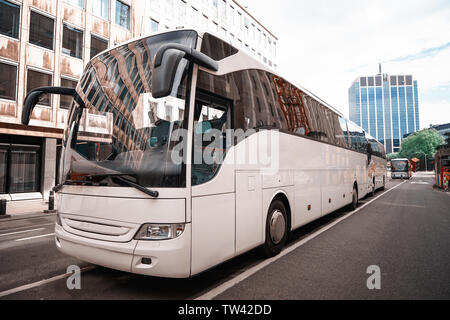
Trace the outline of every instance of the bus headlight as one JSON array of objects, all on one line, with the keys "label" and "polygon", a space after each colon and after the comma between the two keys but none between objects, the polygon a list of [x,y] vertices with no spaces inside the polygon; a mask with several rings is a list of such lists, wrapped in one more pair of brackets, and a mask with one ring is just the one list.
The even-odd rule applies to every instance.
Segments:
[{"label": "bus headlight", "polygon": [[184,233],[185,225],[183,224],[144,224],[139,230],[135,236],[135,240],[143,240],[158,241],[174,239],[182,235],[183,231]]}]

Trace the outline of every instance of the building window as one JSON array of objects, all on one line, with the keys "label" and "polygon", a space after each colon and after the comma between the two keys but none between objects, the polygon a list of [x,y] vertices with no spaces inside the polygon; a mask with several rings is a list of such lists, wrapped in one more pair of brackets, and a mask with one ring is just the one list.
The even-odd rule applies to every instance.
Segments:
[{"label": "building window", "polygon": [[64,24],[63,27],[63,35],[62,52],[76,58],[82,59],[83,43],[83,31],[76,29]]},{"label": "building window", "polygon": [[23,139],[18,137],[13,138],[7,135],[0,135],[0,194],[39,192],[41,183],[40,179],[41,163],[41,149],[38,138],[31,138]]},{"label": "building window", "polygon": [[[60,98],[60,108],[64,109],[68,109],[70,106],[72,99],[72,97],[63,95],[61,95]],[[78,82],[72,80],[61,78],[61,87],[70,88],[76,88]]]},{"label": "building window", "polygon": [[390,79],[391,85],[395,85],[393,86],[397,85],[397,77],[395,76],[391,76]]},{"label": "building window", "polygon": [[120,1],[116,0],[116,12],[115,23],[125,28],[130,29],[130,7]]},{"label": "building window", "polygon": [[412,76],[407,76],[405,77],[406,79],[406,85],[410,86],[411,84],[412,86]]},{"label": "building window", "polygon": [[80,8],[84,9],[84,0],[64,0],[64,2],[68,3],[74,6],[76,6]]},{"label": "building window", "polygon": [[[50,74],[39,72],[32,70],[28,70],[27,75],[27,93],[33,89],[40,87],[44,87],[53,85],[52,84],[52,77]],[[38,103],[38,104],[48,106],[50,106],[50,99],[48,94],[44,94],[46,95],[42,95]]]},{"label": "building window", "polygon": [[33,11],[31,11],[30,20],[30,28],[29,43],[37,45],[49,49],[53,50],[54,25],[54,21],[53,19]]},{"label": "building window", "polygon": [[151,32],[154,33],[158,32],[159,28],[159,22],[155,20],[151,19]]},{"label": "building window", "polygon": [[17,66],[11,65],[10,64],[0,63],[0,99],[16,100],[16,84],[17,70]]},{"label": "building window", "polygon": [[4,0],[0,0],[0,33],[7,36],[18,39],[19,37],[20,10],[20,6],[14,4]]},{"label": "building window", "polygon": [[90,57],[91,59],[98,54],[108,48],[108,41],[95,36],[91,35],[91,42]]},{"label": "building window", "polygon": [[367,78],[365,77],[361,77],[360,79],[360,83],[361,87],[366,87],[367,85]]},{"label": "building window", "polygon": [[109,5],[109,0],[92,0],[91,5],[91,9],[92,13],[106,20],[109,20],[109,8],[108,3]]}]

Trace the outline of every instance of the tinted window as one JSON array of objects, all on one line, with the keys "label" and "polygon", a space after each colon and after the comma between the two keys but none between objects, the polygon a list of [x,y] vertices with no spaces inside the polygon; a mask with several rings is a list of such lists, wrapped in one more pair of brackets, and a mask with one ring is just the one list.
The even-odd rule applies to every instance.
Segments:
[{"label": "tinted window", "polygon": [[395,76],[391,76],[390,79],[390,84],[393,85],[397,85],[397,77]]},{"label": "tinted window", "polygon": [[367,151],[367,142],[365,137],[365,133],[363,129],[357,126],[350,122],[348,122],[348,126],[349,134],[350,138],[351,148],[356,151],[365,152]]},{"label": "tinted window", "polygon": [[213,59],[218,61],[235,54],[239,51],[227,43],[211,35],[206,33],[203,38],[202,46],[201,48],[201,52],[207,55]]},{"label": "tinted window", "polygon": [[[64,109],[68,109],[72,100],[72,97],[63,95],[61,95],[60,98],[60,108]],[[61,79],[61,86],[63,87],[72,88],[76,88],[76,84],[79,82],[62,78]]]},{"label": "tinted window", "polygon": [[339,122],[342,132],[345,144],[346,147],[350,147],[349,137],[347,125],[347,120],[341,117],[339,117]]},{"label": "tinted window", "polygon": [[361,77],[360,80],[360,85],[364,87],[367,86],[367,82],[366,77]]},{"label": "tinted window", "polygon": [[0,99],[16,100],[16,83],[17,71],[17,67],[9,64],[0,63]]},{"label": "tinted window", "polygon": [[376,86],[381,86],[382,83],[381,78],[382,77],[378,76],[376,78]]},{"label": "tinted window", "polygon": [[91,35],[91,41],[90,58],[92,58],[98,54],[99,53],[107,49],[108,47],[108,41]]},{"label": "tinted window", "polygon": [[30,31],[29,42],[33,44],[47,48],[53,50],[54,23],[53,19],[43,15],[37,13],[31,10],[30,21]]},{"label": "tinted window", "polygon": [[19,37],[19,33],[20,11],[20,7],[17,5],[4,0],[0,0],[0,33],[7,36],[18,39]]},{"label": "tinted window", "polygon": [[[31,70],[28,70],[27,75],[27,92],[28,92],[35,88],[47,86],[51,86],[52,82],[52,76],[48,74],[35,71]],[[46,95],[42,95],[39,101],[39,104],[43,105],[50,106],[50,102],[49,95],[45,94]]]},{"label": "tinted window", "polygon": [[342,127],[338,115],[288,82],[281,78],[260,70],[245,70],[222,76],[214,76],[205,72],[199,72],[197,87],[234,101],[234,128],[243,130],[254,129],[278,129],[282,131],[305,136],[318,140],[338,145],[347,148],[347,131],[346,126]]},{"label": "tinted window", "polygon": [[80,59],[82,58],[83,44],[83,32],[81,31],[66,25],[63,25],[63,35],[62,52],[69,55]]}]

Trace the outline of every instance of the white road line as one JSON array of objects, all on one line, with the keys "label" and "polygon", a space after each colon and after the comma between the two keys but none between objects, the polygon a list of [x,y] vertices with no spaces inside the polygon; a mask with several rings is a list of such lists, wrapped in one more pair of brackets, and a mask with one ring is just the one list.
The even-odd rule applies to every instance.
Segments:
[{"label": "white road line", "polygon": [[11,231],[16,230],[20,231],[20,229],[22,229],[32,227],[42,227],[46,226],[55,225],[55,222],[51,223],[35,225],[31,225],[19,227],[7,228],[0,229],[0,233],[2,231]]},{"label": "white road line", "polygon": [[194,300],[211,300],[219,295],[229,289],[251,276],[265,267],[287,255],[316,237],[330,229],[342,221],[348,218],[354,214],[378,199],[384,195],[385,195],[407,182],[405,181],[390,189],[353,211],[340,218],[320,229],[314,233],[308,236],[302,240],[287,248],[278,255],[272,258],[268,259],[245,271],[234,278],[226,282],[198,297]]},{"label": "white road line", "polygon": [[55,233],[51,233],[51,234],[40,235],[31,237],[18,239],[14,240],[15,241],[23,241],[30,240],[38,238],[53,236],[55,235]]},{"label": "white road line", "polygon": [[[62,279],[71,275],[72,274],[63,274],[51,278],[39,281],[29,284],[28,284],[15,288],[1,292],[0,293],[0,298],[3,297],[23,291],[40,286],[46,284]],[[82,269],[81,268],[81,272],[83,272],[91,270],[97,267],[95,266],[89,266]]]},{"label": "white road line", "polygon": [[32,229],[20,231],[8,233],[0,234],[0,237],[5,236],[18,234],[23,233],[32,232],[46,229],[44,228],[38,228],[36,229]]}]

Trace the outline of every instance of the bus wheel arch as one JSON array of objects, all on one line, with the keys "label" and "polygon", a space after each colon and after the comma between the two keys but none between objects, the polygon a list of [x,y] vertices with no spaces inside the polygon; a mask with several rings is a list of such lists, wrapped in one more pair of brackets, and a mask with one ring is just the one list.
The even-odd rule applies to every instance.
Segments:
[{"label": "bus wheel arch", "polygon": [[[289,237],[291,229],[291,209],[287,195],[283,192],[279,192],[273,197],[267,210],[266,221],[264,225],[265,229],[265,241],[263,247],[263,252],[266,257],[272,257],[280,253],[287,241]],[[283,226],[285,232],[280,233],[279,226]]]},{"label": "bus wheel arch", "polygon": [[353,210],[354,210],[357,208],[359,200],[359,197],[358,184],[356,180],[353,185],[352,192],[352,201],[350,205],[350,209]]}]

